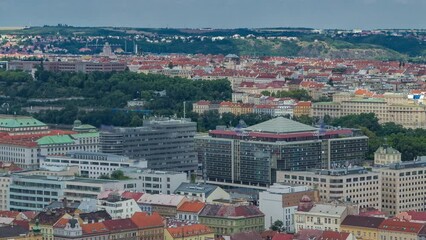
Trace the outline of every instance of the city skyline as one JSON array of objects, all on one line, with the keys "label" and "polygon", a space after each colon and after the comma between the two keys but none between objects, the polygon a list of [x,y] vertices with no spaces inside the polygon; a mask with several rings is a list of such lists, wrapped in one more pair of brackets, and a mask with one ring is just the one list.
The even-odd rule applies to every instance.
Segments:
[{"label": "city skyline", "polygon": [[75,26],[99,26],[165,28],[250,28],[273,27],[307,27],[327,29],[353,29],[410,28],[421,29],[426,28],[426,15],[422,14],[426,11],[426,1],[420,0],[363,0],[349,1],[327,0],[320,1],[308,0],[299,1],[285,0],[271,0],[266,3],[253,0],[219,0],[215,1],[175,0],[163,0],[159,1],[149,0],[140,1],[132,0],[126,0],[118,2],[106,0],[74,1],[63,1],[41,0],[35,4],[28,0],[17,1],[7,0],[1,0],[0,9],[0,27],[19,26],[37,26],[63,24]]}]

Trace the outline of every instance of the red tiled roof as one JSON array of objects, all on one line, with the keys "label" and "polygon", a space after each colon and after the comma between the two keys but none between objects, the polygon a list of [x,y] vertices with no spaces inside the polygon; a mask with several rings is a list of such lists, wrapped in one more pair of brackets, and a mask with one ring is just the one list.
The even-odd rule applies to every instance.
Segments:
[{"label": "red tiled roof", "polygon": [[15,218],[21,213],[17,211],[13,211],[3,210],[5,211],[0,211],[0,217]]},{"label": "red tiled roof", "polygon": [[292,240],[294,236],[291,234],[282,233],[278,233],[277,235],[276,233],[272,239],[273,240]]},{"label": "red tiled roof", "polygon": [[135,224],[140,228],[145,228],[162,227],[164,226],[164,222],[162,217],[156,212],[155,212],[150,215],[144,212],[137,212],[131,217],[131,221]]},{"label": "red tiled roof", "polygon": [[388,219],[383,221],[381,225],[380,224],[379,229],[387,231],[405,232],[410,233],[418,233],[424,226],[423,224],[410,222],[401,221],[394,219]]},{"label": "red tiled roof", "polygon": [[83,233],[88,235],[90,234],[94,234],[105,233],[109,232],[109,231],[105,225],[104,226],[104,222],[98,222],[94,223],[84,224],[81,226],[82,228]]},{"label": "red tiled roof", "polygon": [[128,230],[136,229],[139,227],[129,218],[127,219],[120,219],[108,220],[103,222],[106,228],[111,231],[115,231]]},{"label": "red tiled roof", "polygon": [[324,231],[319,239],[320,240],[346,240],[348,238],[349,234],[350,233],[342,232],[328,231]]},{"label": "red tiled roof", "polygon": [[135,199],[133,200],[138,201],[143,195],[143,193],[139,192],[132,192],[126,191],[121,194],[122,199],[123,198],[130,199]]},{"label": "red tiled roof", "polygon": [[411,220],[418,221],[426,221],[426,212],[420,212],[412,211],[408,211],[407,213],[411,218]]},{"label": "red tiled roof", "polygon": [[354,215],[348,215],[343,221],[341,224],[341,225],[350,226],[362,227],[369,228],[375,228],[375,229],[379,227],[381,223],[386,219],[383,218],[373,217]]},{"label": "red tiled roof", "polygon": [[213,233],[213,231],[208,227],[204,225],[200,224],[193,224],[195,225],[177,227],[175,228],[168,228],[166,229],[173,238],[179,238],[192,236],[203,235]]},{"label": "red tiled roof", "polygon": [[177,211],[182,212],[189,212],[198,213],[204,208],[205,204],[205,203],[197,201],[190,201],[183,203],[177,210]]}]

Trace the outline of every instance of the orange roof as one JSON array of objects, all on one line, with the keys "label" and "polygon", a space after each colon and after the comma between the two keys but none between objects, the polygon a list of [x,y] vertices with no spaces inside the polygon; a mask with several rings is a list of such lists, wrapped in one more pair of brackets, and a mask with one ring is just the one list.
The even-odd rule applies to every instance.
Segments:
[{"label": "orange roof", "polygon": [[104,222],[98,222],[96,223],[84,224],[81,226],[84,234],[95,234],[105,232],[109,232],[109,231],[103,223]]},{"label": "orange roof", "polygon": [[160,227],[164,227],[164,225],[163,218],[156,212],[155,212],[150,215],[145,212],[136,212],[131,218],[132,222],[140,228],[145,228]]},{"label": "orange roof", "polygon": [[6,210],[4,211],[0,211],[0,217],[15,218],[21,213],[17,211],[10,211]]},{"label": "orange roof", "polygon": [[178,238],[194,236],[199,235],[210,234],[214,232],[208,227],[204,225],[200,224],[193,224],[195,225],[184,226],[173,228],[168,228],[166,229],[173,238]]},{"label": "orange roof", "polygon": [[198,201],[190,201],[183,203],[177,210],[177,211],[184,212],[189,212],[198,213],[204,208],[205,204],[205,203]]},{"label": "orange roof", "polygon": [[64,228],[68,222],[70,220],[67,218],[62,218],[58,220],[53,226],[55,228]]},{"label": "orange roof", "polygon": [[298,103],[297,101],[297,106],[307,106],[309,107],[313,104],[309,101],[299,101]]}]

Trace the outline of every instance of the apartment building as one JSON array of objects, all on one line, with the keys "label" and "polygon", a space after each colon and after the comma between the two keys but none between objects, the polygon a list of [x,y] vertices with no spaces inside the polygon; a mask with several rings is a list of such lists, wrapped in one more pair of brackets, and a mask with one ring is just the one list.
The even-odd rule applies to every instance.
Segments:
[{"label": "apartment building", "polygon": [[374,165],[379,166],[387,165],[401,162],[401,153],[397,150],[389,146],[385,145],[380,147],[375,151],[374,156]]},{"label": "apartment building", "polygon": [[303,209],[299,209],[295,212],[294,216],[295,222],[295,231],[297,232],[303,229],[307,229],[320,230],[324,231],[326,230],[335,231],[339,231],[341,224],[346,217],[351,214],[357,214],[356,209],[351,206],[340,205],[334,204],[313,204],[307,208]]},{"label": "apartment building", "polygon": [[197,159],[195,149],[194,137],[196,132],[196,123],[186,119],[166,119],[145,120],[142,127],[112,127],[107,129],[103,129],[100,134],[100,152],[126,156],[132,159],[141,160],[146,160],[150,169],[169,171],[184,171],[188,172],[197,170]]},{"label": "apartment building", "polygon": [[240,129],[210,130],[208,135],[202,134],[196,136],[197,149],[199,162],[205,165],[208,180],[219,183],[224,182],[251,185],[267,186],[275,182],[276,171],[281,170],[302,171],[312,168],[331,168],[332,164],[344,165],[349,163],[353,165],[360,164],[364,161],[367,148],[368,137],[359,135],[350,129],[318,129],[283,117],[279,117],[246,128]]},{"label": "apartment building", "polygon": [[56,156],[49,156],[40,159],[40,167],[43,168],[53,166],[61,167],[74,166],[78,166],[79,170],[79,175],[83,177],[94,178],[98,178],[101,176],[110,176],[112,172],[119,169],[124,167],[128,167],[147,168],[147,162],[139,160],[131,160],[125,156],[120,156],[112,154],[101,153],[91,152],[87,152],[71,151],[64,155]]},{"label": "apartment building", "polygon": [[269,229],[275,221],[279,220],[283,222],[283,226],[286,232],[295,232],[294,219],[294,214],[297,210],[299,203],[303,196],[307,196],[315,202],[319,202],[319,192],[316,190],[314,190],[307,186],[286,184],[281,184],[275,183],[266,190],[259,193],[259,210],[265,214],[265,229]]},{"label": "apartment building", "polygon": [[44,61],[43,63],[40,61],[10,61],[8,66],[8,70],[16,70],[27,71],[29,72],[42,64],[43,64],[43,68],[47,71],[62,72],[81,72],[85,73],[96,72],[110,72],[115,71],[117,72],[125,70],[127,66],[125,63],[115,62],[93,62],[71,61]]},{"label": "apartment building", "polygon": [[411,211],[426,211],[426,190],[425,182],[426,178],[426,157],[424,156],[418,158],[414,161],[410,161],[392,164],[388,166],[379,169],[382,180],[382,211],[384,211],[391,215],[395,215],[402,212]]},{"label": "apartment building", "polygon": [[375,240],[379,239],[379,227],[386,218],[374,217],[364,216],[352,215],[348,215],[343,221],[340,226],[340,232],[352,233],[357,239],[370,240]]},{"label": "apartment building", "polygon": [[407,128],[424,128],[426,125],[426,106],[422,104],[419,104],[413,101],[408,101],[407,97],[401,94],[391,93],[387,93],[382,96],[368,97],[346,96],[342,97],[337,94],[336,95],[333,102],[325,102],[313,103],[311,112],[311,116],[316,117],[321,117],[328,115],[333,118],[340,117],[352,114],[370,113],[374,113],[379,120],[380,123],[393,122],[401,125]]},{"label": "apartment building", "polygon": [[360,208],[365,208],[372,207],[378,209],[382,209],[382,198],[381,193],[382,181],[380,172],[376,171],[368,171],[362,167],[350,167],[346,168],[341,168],[326,170],[304,171],[299,172],[287,171],[277,171],[277,182],[306,185],[318,189],[321,201],[332,201],[336,200],[341,201],[349,201],[353,203],[358,204]]},{"label": "apartment building", "polygon": [[9,200],[9,186],[11,179],[9,174],[0,174],[0,211],[9,210],[8,202]]},{"label": "apartment building", "polygon": [[[137,212],[141,212],[141,210],[137,203],[135,199],[123,197],[118,191],[113,191],[115,192],[110,192],[106,198],[102,198],[98,199],[97,206],[98,210],[104,210],[110,215],[112,219],[120,219],[129,218],[133,216]],[[142,194],[138,194],[138,196],[142,196]]]}]

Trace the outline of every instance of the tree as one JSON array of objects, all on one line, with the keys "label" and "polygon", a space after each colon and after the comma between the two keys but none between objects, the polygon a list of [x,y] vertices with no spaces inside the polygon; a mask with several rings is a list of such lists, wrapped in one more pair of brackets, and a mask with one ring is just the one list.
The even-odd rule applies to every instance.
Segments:
[{"label": "tree", "polygon": [[261,94],[265,96],[271,96],[271,93],[270,92],[265,90],[266,91],[262,91]]},{"label": "tree", "polygon": [[118,180],[124,180],[129,179],[129,177],[124,175],[123,171],[120,170],[116,170],[112,172],[111,175],[111,179]]},{"label": "tree", "polygon": [[271,225],[270,229],[273,231],[276,231],[281,232],[285,230],[284,228],[284,224],[283,221],[279,220],[277,220]]}]

